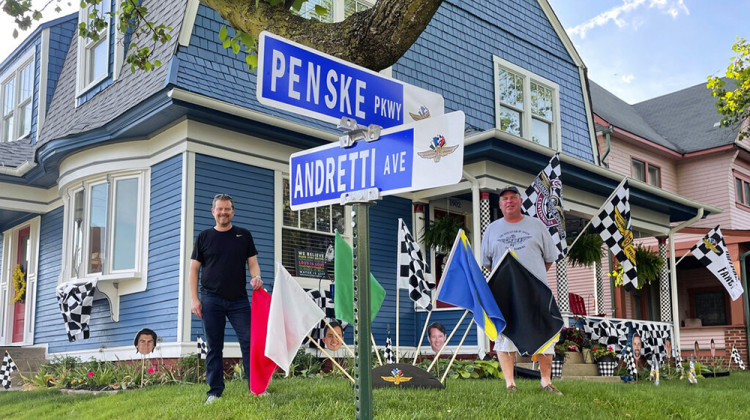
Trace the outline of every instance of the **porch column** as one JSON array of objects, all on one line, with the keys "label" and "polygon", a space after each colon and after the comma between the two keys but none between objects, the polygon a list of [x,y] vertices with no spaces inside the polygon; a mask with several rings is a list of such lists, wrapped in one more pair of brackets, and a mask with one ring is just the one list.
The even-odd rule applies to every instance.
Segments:
[{"label": "porch column", "polygon": [[660,269],[659,278],[661,322],[672,322],[672,310],[670,286],[670,280],[668,270],[669,262],[667,258],[667,250],[666,237],[658,237],[658,256],[662,259],[663,263]]},{"label": "porch column", "polygon": [[604,314],[606,311],[604,300],[604,292],[603,269],[601,259],[598,259],[595,264],[595,271],[596,293],[596,314]]},{"label": "porch column", "polygon": [[[483,237],[485,231],[487,227],[491,222],[490,192],[480,192],[480,220],[481,236]],[[489,275],[490,271],[483,266],[481,267],[482,271],[486,279]],[[481,244],[474,244],[475,247],[481,246]]]},{"label": "porch column", "polygon": [[570,312],[570,308],[568,291],[567,272],[566,265],[567,267],[567,257],[565,257],[555,263],[556,270],[557,296],[558,305],[561,313]]}]

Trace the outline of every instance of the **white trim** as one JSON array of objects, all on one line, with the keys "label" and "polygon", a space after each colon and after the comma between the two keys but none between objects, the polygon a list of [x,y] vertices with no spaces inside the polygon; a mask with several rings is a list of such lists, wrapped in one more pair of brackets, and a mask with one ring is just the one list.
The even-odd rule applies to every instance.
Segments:
[{"label": "white trim", "polygon": [[[134,347],[129,345],[123,346],[109,347],[103,345],[99,348],[74,351],[67,351],[56,353],[47,353],[46,359],[50,360],[57,356],[78,358],[80,360],[87,361],[93,359],[99,361],[141,360],[141,356],[136,351]],[[179,343],[172,342],[168,343],[159,342],[152,353],[146,356],[146,359],[177,358],[186,357],[196,354],[197,347],[197,343],[186,340]],[[242,356],[238,342],[226,342],[224,345],[223,358],[236,358],[241,359]]]},{"label": "white trim", "polygon": [[538,0],[538,2],[553,28],[555,32],[571,57],[578,67],[585,70],[586,66],[575,48],[573,43],[547,0]]},{"label": "white trim", "polygon": [[[34,89],[36,82],[35,62],[36,58],[35,52],[36,48],[32,46],[29,51],[19,58],[13,65],[0,75],[0,142],[14,142],[29,137],[31,132],[31,119],[33,119]],[[29,133],[20,133],[21,127],[19,118],[20,102],[20,92],[22,88],[21,77],[22,71],[28,67],[31,67],[31,92],[28,100],[24,102],[24,106],[30,104],[31,108],[28,116],[29,120]],[[14,79],[13,106],[12,116],[13,122],[13,130],[9,135],[9,139],[2,139],[5,129],[4,125],[5,121],[5,84],[12,78]]]},{"label": "white trim", "polygon": [[[119,76],[119,72],[120,68],[123,63],[124,47],[122,40],[124,36],[114,26],[114,32],[115,42],[112,44],[110,36],[113,31],[113,24],[118,21],[113,17],[108,17],[108,21],[107,28],[103,29],[99,40],[95,42],[81,37],[77,37],[76,93],[76,100],[110,76],[114,82]],[[88,62],[88,51],[95,49],[98,43],[106,42],[106,69],[102,75],[86,83],[86,73]],[[88,22],[87,14],[89,7],[80,8],[79,13],[78,24]],[[103,2],[109,1],[110,11],[114,12],[118,11],[122,0],[114,0],[114,5],[111,0],[103,0]],[[111,67],[109,57],[114,54],[112,67]],[[101,3],[93,7],[101,9]]]},{"label": "white trim", "polygon": [[178,42],[180,46],[186,47],[190,45],[190,41],[194,26],[195,21],[197,16],[197,12],[200,4],[200,0],[188,0],[185,8],[185,12],[183,16],[183,20],[179,35],[178,36]]},{"label": "white trim", "polygon": [[49,56],[50,28],[45,28],[41,34],[41,51],[39,59],[40,63],[39,78],[39,88],[37,102],[37,122],[36,139],[40,139],[40,134],[45,121],[47,102],[46,96],[48,77]]},{"label": "white trim", "polygon": [[193,244],[194,231],[195,173],[195,152],[183,152],[182,185],[182,193],[183,203],[181,211],[180,262],[179,277],[178,322],[177,337],[186,341],[190,341],[192,316],[191,309],[191,293],[188,282],[191,262],[189,258]]}]

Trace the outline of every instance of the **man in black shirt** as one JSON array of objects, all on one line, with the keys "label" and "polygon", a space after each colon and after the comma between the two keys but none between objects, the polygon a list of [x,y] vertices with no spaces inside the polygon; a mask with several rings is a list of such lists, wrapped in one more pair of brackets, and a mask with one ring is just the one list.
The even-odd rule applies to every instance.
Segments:
[{"label": "man in black shirt", "polygon": [[[207,394],[206,404],[210,404],[222,395],[224,389],[223,372],[223,350],[226,319],[229,320],[236,333],[242,354],[245,375],[249,380],[250,312],[250,305],[246,288],[245,266],[246,262],[251,279],[250,283],[254,291],[262,286],[260,269],[257,259],[257,252],[250,231],[231,224],[235,211],[232,197],[226,194],[217,194],[213,200],[212,213],[216,222],[213,228],[202,231],[196,239],[192,255],[189,275],[192,313],[202,319],[204,332],[208,346],[206,361],[206,379],[210,388]],[[199,298],[198,289],[198,276],[200,270],[201,293]]]}]

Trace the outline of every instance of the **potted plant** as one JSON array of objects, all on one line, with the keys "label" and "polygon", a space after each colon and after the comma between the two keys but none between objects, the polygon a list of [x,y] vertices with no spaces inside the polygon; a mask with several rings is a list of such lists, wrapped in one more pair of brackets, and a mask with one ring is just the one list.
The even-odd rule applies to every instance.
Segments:
[{"label": "potted plant", "polygon": [[573,266],[581,266],[590,267],[594,265],[597,261],[601,261],[603,254],[602,248],[603,242],[599,234],[593,233],[585,233],[575,242],[574,246],[569,249],[567,257]]},{"label": "potted plant", "polygon": [[[659,273],[664,261],[655,253],[640,245],[636,245],[636,252],[635,256],[638,273],[638,289],[644,288],[643,286],[651,284],[659,279]],[[613,278],[615,286],[623,286],[622,274],[623,269],[621,264],[617,264],[614,269],[615,270],[607,275]]]},{"label": "potted plant", "polygon": [[597,344],[592,347],[592,351],[598,366],[599,372],[601,376],[613,376],[618,364],[615,358],[616,354],[613,348],[598,344]]},{"label": "potted plant", "polygon": [[439,219],[431,221],[429,225],[425,227],[421,239],[427,247],[433,248],[437,254],[448,254],[452,247],[459,229],[463,229],[468,237],[470,235],[469,231],[458,218],[451,217],[449,214]]},{"label": "potted plant", "polygon": [[555,344],[554,351],[555,349],[555,353],[553,357],[551,369],[551,376],[555,378],[562,378],[562,371],[568,349],[567,341],[563,341]]},{"label": "potted plant", "polygon": [[592,343],[590,338],[585,334],[581,347],[581,351],[583,360],[584,363],[591,364],[595,362],[592,349]]}]

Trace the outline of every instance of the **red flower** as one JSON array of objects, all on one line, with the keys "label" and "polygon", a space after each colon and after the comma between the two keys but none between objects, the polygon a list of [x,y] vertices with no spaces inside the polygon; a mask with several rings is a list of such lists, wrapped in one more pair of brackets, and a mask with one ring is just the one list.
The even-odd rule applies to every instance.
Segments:
[{"label": "red flower", "polygon": [[92,377],[96,375],[94,373],[93,371],[89,371],[88,373],[88,377]]},{"label": "red flower", "polygon": [[147,373],[153,373],[156,371],[152,368],[149,368],[147,371]]}]

